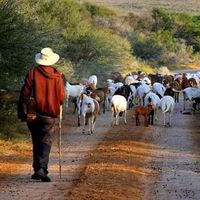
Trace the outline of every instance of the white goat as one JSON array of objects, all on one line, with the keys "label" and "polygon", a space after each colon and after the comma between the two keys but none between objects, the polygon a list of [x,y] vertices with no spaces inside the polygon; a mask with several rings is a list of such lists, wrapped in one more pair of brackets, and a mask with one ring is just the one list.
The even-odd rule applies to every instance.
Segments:
[{"label": "white goat", "polygon": [[110,79],[107,79],[107,83],[108,87],[113,85],[111,84],[114,84],[114,80]]},{"label": "white goat", "polygon": [[192,99],[193,98],[200,97],[200,89],[195,87],[188,87],[184,89],[183,92],[186,96],[187,99],[191,101]]},{"label": "white goat", "polygon": [[166,89],[164,85],[158,82],[155,82],[152,86],[152,91],[159,95],[161,99],[163,97]]},{"label": "white goat", "polygon": [[126,77],[124,82],[125,82],[126,85],[130,85],[130,84],[135,82],[135,81],[132,75],[130,75]]},{"label": "white goat", "polygon": [[112,127],[115,123],[115,125],[119,125],[119,117],[120,113],[123,113],[124,117],[124,123],[127,124],[126,118],[127,106],[127,101],[125,97],[121,95],[114,95],[111,100],[111,125]]},{"label": "white goat", "polygon": [[145,77],[141,80],[143,80],[147,83],[145,84],[151,85],[151,80],[147,77]]},{"label": "white goat", "polygon": [[186,100],[192,101],[194,97],[195,98],[196,98],[200,97],[200,89],[195,87],[188,87],[183,90],[184,102],[184,111],[185,109],[185,104]]},{"label": "white goat", "polygon": [[197,73],[186,73],[186,75],[187,79],[194,78],[196,80],[197,86],[198,88],[199,86],[200,81],[199,83],[200,79]]},{"label": "white goat", "polygon": [[92,134],[94,132],[94,128],[96,120],[97,115],[99,112],[99,103],[94,99],[90,97],[85,94],[82,94],[80,97],[80,105],[77,107],[79,107],[78,116],[79,117],[78,119],[80,122],[80,116],[84,117],[83,118],[83,128],[82,133],[85,133],[85,128],[87,124],[88,126],[88,134]]},{"label": "white goat", "polygon": [[91,75],[88,79],[87,84],[90,86],[94,89],[96,89],[97,83],[98,82],[97,77],[96,75]]},{"label": "white goat", "polygon": [[116,88],[112,86],[110,86],[108,87],[107,100],[107,105],[110,105],[111,100],[116,90]]},{"label": "white goat", "polygon": [[151,89],[149,85],[147,85],[144,81],[140,82],[142,83],[137,89],[137,94],[136,95],[139,101],[140,106],[141,105],[144,105],[144,97]]},{"label": "white goat", "polygon": [[[160,107],[164,115],[164,126],[171,126],[171,116],[174,109],[175,102],[173,97],[166,95],[167,96],[163,96],[161,99],[160,103]],[[168,114],[168,121],[166,124],[166,114]]]},{"label": "white goat", "polygon": [[69,101],[69,97],[78,97],[83,93],[85,86],[81,84],[79,85],[71,85],[68,81],[66,84],[66,107],[68,107]]},{"label": "white goat", "polygon": [[160,104],[160,100],[159,96],[152,92],[150,92],[147,94],[146,95],[144,99],[144,106],[147,107],[149,103],[149,97],[151,100],[151,104],[153,105],[155,117],[155,120],[158,120],[158,116],[157,115]]},{"label": "white goat", "polygon": [[135,86],[136,85],[129,84],[131,85],[129,85],[132,92],[131,97],[130,95],[130,100],[131,98],[133,104],[134,106],[137,102],[136,101],[136,96],[137,90]]},{"label": "white goat", "polygon": [[108,87],[114,87],[116,90],[124,85],[122,82],[113,83],[115,82],[111,79],[107,79],[107,83]]}]

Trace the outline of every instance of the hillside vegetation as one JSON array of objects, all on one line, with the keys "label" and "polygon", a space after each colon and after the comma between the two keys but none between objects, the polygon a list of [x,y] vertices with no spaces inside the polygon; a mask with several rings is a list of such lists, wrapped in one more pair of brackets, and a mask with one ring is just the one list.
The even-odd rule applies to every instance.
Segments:
[{"label": "hillside vegetation", "polygon": [[[21,87],[21,83],[28,69],[35,66],[34,55],[40,51],[42,47],[52,47],[54,51],[60,54],[61,59],[57,66],[66,76],[68,80],[73,81],[84,79],[95,73],[99,78],[99,83],[103,83],[112,71],[118,71],[124,74],[149,66],[155,70],[161,66],[173,67],[182,65],[186,65],[199,62],[200,40],[200,16],[192,15],[185,13],[170,12],[166,9],[160,8],[160,4],[154,7],[150,13],[139,16],[134,13],[128,13],[124,16],[119,16],[119,13],[104,6],[100,6],[83,1],[63,0],[54,1],[50,0],[41,1],[39,0],[0,0],[0,31],[1,35],[0,42],[0,88],[15,89]],[[112,5],[121,4],[126,4],[126,1],[116,1]],[[106,1],[110,4],[115,1]],[[198,5],[193,8],[198,9]],[[176,4],[182,4],[178,1]],[[129,1],[133,4],[135,2]]]}]

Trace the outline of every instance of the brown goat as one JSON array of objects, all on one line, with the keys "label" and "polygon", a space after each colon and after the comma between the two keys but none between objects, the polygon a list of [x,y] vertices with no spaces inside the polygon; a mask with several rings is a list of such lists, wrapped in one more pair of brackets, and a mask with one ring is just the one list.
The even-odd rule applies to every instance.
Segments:
[{"label": "brown goat", "polygon": [[[154,110],[152,105],[150,104],[149,103],[147,107],[139,106],[135,108],[135,114],[136,122],[136,126],[139,126],[140,125],[139,116],[139,115],[143,115],[145,120],[145,126],[147,126],[147,128],[150,123],[150,119],[151,121],[151,124],[153,124],[153,120]],[[151,116],[151,119],[150,118]]]}]

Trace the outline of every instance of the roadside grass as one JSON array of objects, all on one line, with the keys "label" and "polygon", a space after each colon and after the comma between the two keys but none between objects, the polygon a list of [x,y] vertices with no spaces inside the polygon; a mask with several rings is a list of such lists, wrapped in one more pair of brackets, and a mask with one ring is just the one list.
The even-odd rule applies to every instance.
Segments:
[{"label": "roadside grass", "polygon": [[183,65],[179,65],[167,66],[169,67],[165,66],[160,66],[159,68],[153,67],[149,65],[144,63],[140,63],[140,65],[134,68],[136,69],[133,70],[130,68],[122,74],[125,76],[127,74],[131,73],[133,71],[143,71],[148,74],[158,73],[162,73],[161,72],[165,74],[165,70],[164,72],[162,68],[166,68],[167,71],[170,72],[178,70],[197,70],[199,69],[200,71],[200,64],[196,63],[198,64],[192,63]]},{"label": "roadside grass", "polygon": [[142,65],[140,68],[140,70],[146,72],[148,74],[155,73],[155,69],[148,65]]},{"label": "roadside grass", "polygon": [[17,140],[9,140],[0,139],[0,151],[1,157],[4,156],[5,156],[5,158],[2,160],[7,160],[6,156],[10,158],[10,157],[14,157],[13,158],[19,155],[25,158],[28,155],[30,155],[30,143],[27,139],[27,141]]},{"label": "roadside grass", "polygon": [[188,69],[195,70],[200,69],[200,64],[190,63],[191,64],[183,65],[179,65],[168,67],[170,71],[171,70],[177,70]]},{"label": "roadside grass", "polygon": [[3,180],[14,175],[18,174],[19,171],[23,169],[26,163],[30,160],[32,153],[32,147],[30,142],[27,141],[29,140],[23,140],[25,141],[15,139],[11,140],[8,140],[0,139],[0,179]]},{"label": "roadside grass", "polygon": [[15,170],[18,165],[16,164],[18,163],[26,161],[28,157],[32,154],[32,150],[29,133],[26,123],[22,123],[17,117],[17,112],[16,103],[6,103],[1,101],[0,114],[0,178],[4,177],[9,174],[10,174]]},{"label": "roadside grass", "polygon": [[21,122],[17,117],[16,110],[16,106],[15,104],[11,104],[7,105],[3,104],[0,109],[0,179],[2,180],[16,173],[17,173],[17,171],[22,169],[24,163],[25,163],[31,158],[32,152],[32,147],[28,133],[28,130],[26,124]]}]

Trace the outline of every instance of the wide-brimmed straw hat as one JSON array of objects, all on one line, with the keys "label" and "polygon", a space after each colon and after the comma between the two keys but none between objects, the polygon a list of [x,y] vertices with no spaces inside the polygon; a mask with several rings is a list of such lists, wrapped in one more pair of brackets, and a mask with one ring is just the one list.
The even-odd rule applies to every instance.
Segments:
[{"label": "wide-brimmed straw hat", "polygon": [[53,65],[59,60],[60,56],[58,54],[54,53],[52,49],[50,48],[43,48],[41,51],[41,53],[37,53],[35,56],[35,60],[37,64],[38,63],[40,65],[50,66]]}]

